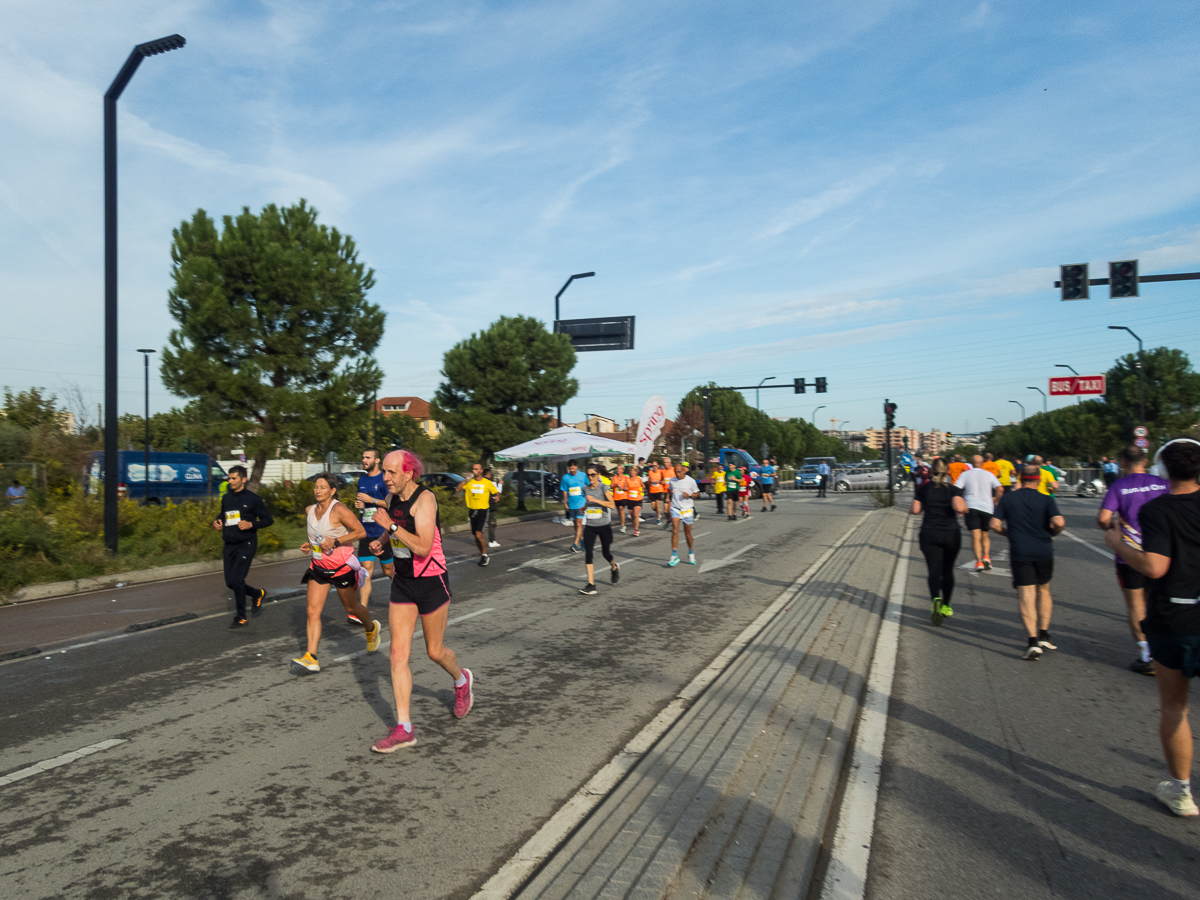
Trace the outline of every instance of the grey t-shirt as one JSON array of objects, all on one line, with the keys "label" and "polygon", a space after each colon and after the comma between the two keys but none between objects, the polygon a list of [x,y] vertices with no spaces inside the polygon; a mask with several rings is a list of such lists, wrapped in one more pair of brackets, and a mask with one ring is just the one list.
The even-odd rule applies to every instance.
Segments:
[{"label": "grey t-shirt", "polygon": [[587,501],[584,508],[584,521],[586,526],[599,527],[611,524],[611,509],[589,501],[604,500],[611,500],[611,494],[606,486],[601,482],[594,486],[589,484],[584,490],[584,494]]}]

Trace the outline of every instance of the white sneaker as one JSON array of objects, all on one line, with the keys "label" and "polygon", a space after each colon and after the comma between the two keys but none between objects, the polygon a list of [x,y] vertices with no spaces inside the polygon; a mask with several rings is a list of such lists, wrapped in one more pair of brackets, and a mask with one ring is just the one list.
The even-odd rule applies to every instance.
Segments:
[{"label": "white sneaker", "polygon": [[1026,660],[1036,661],[1043,655],[1043,651],[1041,647],[1037,645],[1028,646],[1022,658]]},{"label": "white sneaker", "polygon": [[1200,815],[1200,810],[1195,803],[1189,788],[1180,789],[1174,780],[1163,780],[1157,786],[1155,792],[1157,799],[1169,808],[1175,815],[1183,817],[1192,817]]},{"label": "white sneaker", "polygon": [[496,541],[490,541],[488,544],[489,548],[496,548],[501,546],[500,542]]}]

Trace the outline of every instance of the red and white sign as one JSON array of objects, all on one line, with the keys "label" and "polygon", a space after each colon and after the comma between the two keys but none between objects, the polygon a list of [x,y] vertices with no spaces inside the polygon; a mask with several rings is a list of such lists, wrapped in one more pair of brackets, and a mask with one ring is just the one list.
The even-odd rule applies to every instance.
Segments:
[{"label": "red and white sign", "polygon": [[1078,376],[1055,378],[1049,379],[1049,394],[1053,396],[1074,395],[1104,395],[1106,391],[1106,376],[1101,374],[1096,376]]},{"label": "red and white sign", "polygon": [[640,463],[649,457],[652,452],[656,440],[661,433],[666,422],[666,410],[664,398],[660,395],[654,395],[647,400],[643,408],[638,430],[636,442],[635,460]]}]

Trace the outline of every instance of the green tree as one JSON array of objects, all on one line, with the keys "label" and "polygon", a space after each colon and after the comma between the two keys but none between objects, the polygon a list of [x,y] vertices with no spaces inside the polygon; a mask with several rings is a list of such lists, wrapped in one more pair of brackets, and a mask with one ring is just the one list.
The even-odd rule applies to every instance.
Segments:
[{"label": "green tree", "polygon": [[432,416],[478,451],[480,461],[486,463],[494,452],[545,433],[551,411],[576,395],[579,381],[569,376],[577,358],[567,336],[547,332],[543,324],[532,317],[502,317],[488,328],[453,346],[445,355],[441,374],[445,377],[430,405]]},{"label": "green tree", "polygon": [[337,432],[356,431],[369,416],[370,399],[382,382],[382,372],[371,356],[383,336],[384,313],[365,296],[374,283],[373,272],[360,263],[353,239],[318,222],[316,211],[303,202],[281,210],[271,203],[257,216],[246,207],[238,217],[224,216],[222,232],[203,209],[172,233],[173,284],[167,306],[179,326],[171,332],[161,367],[164,384],[179,396],[194,398],[205,417],[243,435],[247,454],[253,461],[250,484],[257,487],[267,459],[274,453],[295,453],[325,447]]},{"label": "green tree", "polygon": [[24,429],[31,429],[45,425],[61,427],[64,421],[64,412],[58,409],[55,395],[46,396],[42,388],[34,388],[14,394],[7,386],[4,392],[4,417],[7,422]]},{"label": "green tree", "polygon": [[[1145,401],[1146,423],[1156,437],[1172,437],[1195,425],[1200,415],[1200,373],[1195,372],[1186,353],[1181,350],[1164,347],[1157,347],[1145,352]],[[1132,438],[1132,429],[1139,424],[1139,379],[1136,353],[1120,357],[1108,372],[1106,402],[1113,420],[1126,440]]]}]

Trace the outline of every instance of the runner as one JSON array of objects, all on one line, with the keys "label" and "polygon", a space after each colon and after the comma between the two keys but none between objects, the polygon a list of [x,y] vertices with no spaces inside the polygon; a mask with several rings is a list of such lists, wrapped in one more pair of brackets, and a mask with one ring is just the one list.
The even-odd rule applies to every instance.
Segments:
[{"label": "runner", "polygon": [[307,650],[303,656],[291,660],[290,667],[295,674],[303,675],[320,671],[317,650],[322,631],[321,617],[330,587],[334,586],[348,615],[353,615],[364,629],[368,652],[374,652],[380,644],[381,623],[371,620],[366,608],[359,602],[359,591],[369,580],[369,574],[360,564],[355,552],[355,543],[366,537],[365,529],[353,512],[336,499],[337,476],[324,471],[313,478],[313,492],[316,503],[306,508],[307,540],[300,549],[312,558],[301,581],[307,585]]},{"label": "runner", "polygon": [[725,508],[726,482],[726,476],[725,469],[717,462],[713,467],[711,475],[718,516],[723,513]]},{"label": "runner", "polygon": [[[1097,524],[1103,530],[1118,529],[1125,543],[1138,550],[1142,549],[1142,537],[1139,522],[1139,512],[1151,499],[1168,494],[1170,486],[1166,480],[1146,473],[1148,462],[1145,451],[1136,446],[1128,446],[1120,455],[1128,474],[1109,487],[1097,517]],[[1116,576],[1125,600],[1131,633],[1138,647],[1138,658],[1129,666],[1133,671],[1146,675],[1154,675],[1149,647],[1141,628],[1141,622],[1146,617],[1145,576],[1118,557],[1116,561]]]},{"label": "runner", "polygon": [[[387,502],[387,488],[383,481],[380,455],[376,448],[367,448],[362,455],[362,465],[366,473],[358,478],[355,508],[360,510],[365,536],[359,543],[357,550],[358,560],[369,576],[360,589],[360,602],[364,609],[368,609],[372,586],[376,556],[371,549],[371,544],[379,540],[381,548],[378,558],[383,572],[390,580],[393,571],[391,545],[386,541],[381,541],[383,530],[372,521],[378,507],[385,507]],[[353,614],[348,612],[347,619],[350,624],[359,625],[364,624]]]},{"label": "runner", "polygon": [[761,487],[761,497],[763,505],[762,512],[774,511],[775,505],[773,498],[776,469],[773,459],[766,459],[761,469],[760,483]]},{"label": "runner", "polygon": [[682,523],[688,548],[688,564],[696,565],[692,528],[695,516],[694,502],[700,495],[699,487],[696,481],[688,475],[685,470],[670,481],[671,501],[670,511],[672,526],[671,556],[668,561],[668,566],[677,566],[680,560],[677,553],[680,523]]},{"label": "runner", "polygon": [[629,511],[634,529],[633,534],[634,538],[640,536],[640,525],[642,505],[645,492],[645,487],[639,467],[635,465],[628,467],[629,473],[626,479],[626,504]]},{"label": "runner", "polygon": [[730,461],[725,468],[725,478],[727,498],[726,503],[727,521],[737,521],[737,498],[742,485],[741,471]]},{"label": "runner", "polygon": [[986,456],[995,468],[994,473],[1006,493],[1014,488],[1015,467],[1009,460],[1003,457],[993,461],[992,453]]},{"label": "runner", "polygon": [[747,519],[751,518],[749,511],[749,501],[752,483],[750,470],[744,465],[739,468],[740,474],[740,481],[738,491],[738,497],[742,512],[742,518]]},{"label": "runner", "polygon": [[625,519],[627,511],[627,503],[628,495],[626,489],[627,480],[624,466],[618,465],[611,480],[612,493],[618,517],[620,533],[626,533]]},{"label": "runner", "polygon": [[973,467],[966,462],[961,454],[955,454],[949,468],[949,475],[951,482],[956,484],[961,474]]},{"label": "runner", "polygon": [[1034,455],[1028,458],[1028,461],[1039,468],[1039,482],[1037,486],[1038,492],[1048,496],[1055,496],[1058,485],[1054,470],[1041,456]]},{"label": "runner", "polygon": [[568,473],[560,480],[560,492],[565,511],[564,515],[574,526],[574,539],[569,552],[580,552],[582,548],[585,498],[584,491],[588,483],[587,477],[579,472],[576,460],[569,460],[568,465]]},{"label": "runner", "polygon": [[968,509],[964,518],[967,529],[971,532],[976,572],[991,569],[990,550],[990,523],[995,503],[1003,493],[1003,488],[995,475],[983,467],[985,463],[982,456],[977,454],[972,459],[974,466],[961,474],[954,484],[962,490]]},{"label": "runner", "polygon": [[660,497],[660,504],[662,508],[662,516],[661,523],[664,530],[669,530],[671,526],[671,519],[669,514],[670,492],[670,481],[676,477],[676,469],[673,465],[670,457],[665,457],[663,463],[660,467],[662,493]]},{"label": "runner", "polygon": [[930,473],[930,478],[916,488],[910,510],[911,515],[924,514],[919,535],[919,545],[927,563],[928,581],[932,605],[931,623],[939,627],[945,618],[953,615],[952,598],[956,557],[961,548],[961,533],[956,516],[968,513],[968,507],[961,488],[949,482],[949,465],[941,457],[935,457]]},{"label": "runner", "polygon": [[405,549],[397,556],[390,594],[389,627],[391,636],[390,667],[398,724],[388,735],[372,745],[373,752],[387,753],[416,744],[410,713],[412,677],[409,661],[416,623],[420,616],[427,655],[454,679],[454,717],[463,718],[473,706],[474,676],[469,669],[459,667],[454,651],[444,644],[451,595],[442,545],[437,501],[435,495],[417,481],[425,469],[419,456],[407,450],[397,450],[386,455],[383,466],[385,480],[391,492],[388,510],[376,514],[376,521],[403,544]]},{"label": "runner", "polygon": [[489,495],[489,505],[487,525],[488,529],[488,548],[496,548],[502,546],[496,539],[497,517],[500,495],[503,489],[503,481],[493,477],[493,471],[491,467],[484,467],[482,474],[487,479],[491,481],[495,489],[494,493]]},{"label": "runner", "polygon": [[1013,584],[1017,591],[1021,616],[1027,632],[1028,646],[1022,658],[1033,661],[1039,659],[1045,650],[1058,649],[1052,642],[1048,629],[1052,611],[1052,601],[1049,586],[1053,573],[1053,537],[1063,530],[1065,522],[1053,498],[1037,490],[1042,471],[1035,465],[1028,465],[1022,471],[1020,488],[1002,497],[990,524],[992,531],[1008,535]]},{"label": "runner", "polygon": [[827,489],[832,469],[826,461],[822,459],[818,466],[819,483],[817,497],[822,498],[827,496]]},{"label": "runner", "polygon": [[235,629],[247,626],[246,612],[247,598],[252,598],[252,617],[260,615],[266,591],[247,585],[246,579],[257,548],[257,531],[272,526],[273,518],[260,497],[247,489],[247,473],[244,466],[234,465],[228,472],[228,490],[221,496],[220,517],[212,522],[213,527],[222,533],[225,583],[234,593],[236,612],[230,627]]},{"label": "runner", "polygon": [[611,582],[616,585],[619,580],[619,567],[610,551],[613,538],[610,515],[615,506],[611,490],[604,484],[598,466],[589,466],[587,471],[588,485],[585,489],[586,505],[584,509],[584,543],[587,584],[580,590],[581,594],[596,595],[593,563],[595,542],[598,538],[601,543],[601,553],[611,567]]},{"label": "runner", "polygon": [[480,554],[479,566],[483,567],[489,564],[488,549],[485,534],[491,505],[490,500],[491,496],[496,493],[496,487],[489,477],[485,477],[482,464],[473,463],[471,477],[458,484],[455,491],[464,493],[469,516],[470,529]]},{"label": "runner", "polygon": [[1133,548],[1120,529],[1110,528],[1105,535],[1107,547],[1149,580],[1146,599],[1147,614],[1142,624],[1153,657],[1160,700],[1160,736],[1170,778],[1157,784],[1156,797],[1177,816],[1200,816],[1189,786],[1194,744],[1188,718],[1189,679],[1200,675],[1200,481],[1200,444],[1189,438],[1168,442],[1158,453],[1170,481],[1169,494],[1157,496],[1139,509],[1142,549]]},{"label": "runner", "polygon": [[663,481],[663,474],[656,462],[650,462],[647,473],[648,491],[651,508],[655,515],[655,523],[662,525],[662,516],[665,509],[660,510],[660,503],[664,502],[666,488]]}]

